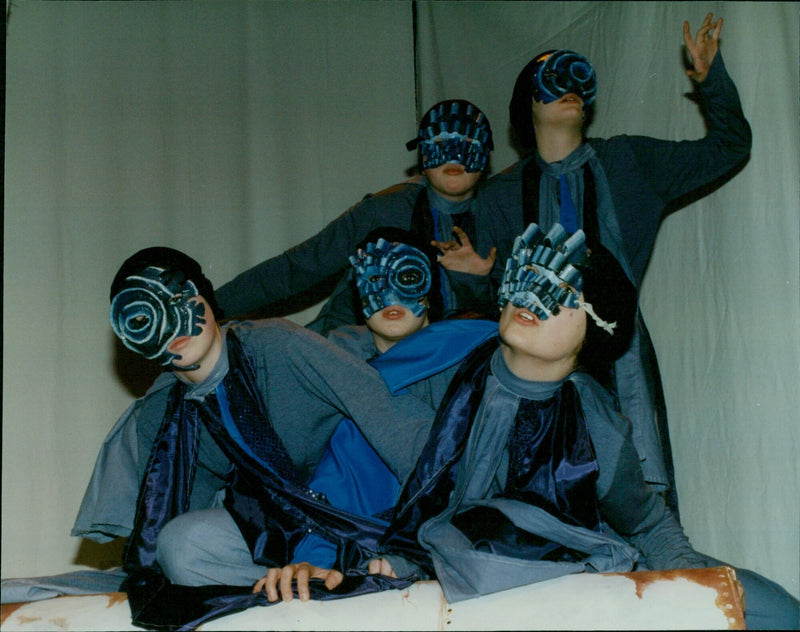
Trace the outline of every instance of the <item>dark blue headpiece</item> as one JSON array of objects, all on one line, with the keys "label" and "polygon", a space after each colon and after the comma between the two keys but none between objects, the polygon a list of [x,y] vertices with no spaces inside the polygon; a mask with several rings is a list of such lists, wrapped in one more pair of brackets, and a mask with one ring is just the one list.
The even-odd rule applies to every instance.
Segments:
[{"label": "dark blue headpiece", "polygon": [[128,277],[119,292],[113,297],[110,310],[112,327],[125,346],[149,359],[154,359],[165,365],[180,357],[166,350],[170,343],[180,336],[193,336],[201,333],[200,324],[204,323],[205,305],[192,300],[200,294],[192,281],[181,279],[160,268],[149,267],[140,274]]},{"label": "dark blue headpiece", "polygon": [[199,264],[187,255],[174,249],[165,247],[151,247],[139,251],[124,262],[112,282],[110,294],[110,317],[113,330],[127,347],[148,359],[153,359],[165,365],[180,357],[166,350],[171,342],[181,336],[192,336],[201,334],[200,325],[205,323],[205,305],[196,301],[196,297],[201,296],[210,306],[214,316],[221,319],[222,313],[216,302],[212,284],[204,275]]}]

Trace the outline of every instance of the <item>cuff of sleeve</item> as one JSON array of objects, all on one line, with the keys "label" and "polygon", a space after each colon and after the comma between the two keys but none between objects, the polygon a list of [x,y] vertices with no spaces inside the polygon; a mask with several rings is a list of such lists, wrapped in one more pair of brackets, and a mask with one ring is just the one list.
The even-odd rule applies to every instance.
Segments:
[{"label": "cuff of sleeve", "polygon": [[718,50],[712,62],[705,80],[702,83],[698,84],[702,92],[709,92],[714,90],[719,82],[727,73],[721,51]]}]

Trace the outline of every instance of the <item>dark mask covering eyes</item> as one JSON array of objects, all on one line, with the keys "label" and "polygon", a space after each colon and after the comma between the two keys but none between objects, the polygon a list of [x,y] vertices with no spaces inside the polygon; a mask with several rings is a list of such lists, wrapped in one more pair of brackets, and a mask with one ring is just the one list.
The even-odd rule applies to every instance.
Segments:
[{"label": "dark mask covering eyes", "polygon": [[127,277],[112,301],[110,311],[112,329],[127,347],[145,357],[167,365],[182,356],[167,351],[167,347],[178,337],[199,335],[202,331],[200,325],[205,323],[205,305],[195,300],[199,295],[196,285],[178,272],[173,272],[156,267],[148,267],[140,274]]},{"label": "dark mask covering eyes", "polygon": [[582,274],[572,265],[582,260],[586,253],[585,234],[580,230],[570,237],[561,225],[556,223],[545,236],[537,225],[532,223],[521,236],[516,237],[511,257],[507,260],[502,284],[498,292],[498,300],[501,307],[508,302],[529,310],[543,320],[559,313],[560,307],[577,308],[579,304],[578,298],[582,288]]},{"label": "dark mask covering eyes", "polygon": [[359,250],[356,256],[351,256],[350,261],[355,270],[357,287],[363,304],[363,315],[368,319],[375,313],[391,305],[399,305],[408,309],[417,317],[423,316],[426,306],[420,301],[430,292],[432,277],[428,258],[419,250],[406,244],[392,244],[380,237],[376,243],[368,243],[365,250]]},{"label": "dark mask covering eyes", "polygon": [[533,91],[534,100],[547,104],[559,100],[564,96],[571,93],[580,97],[586,107],[596,99],[597,82],[594,69],[586,58],[572,51],[564,50],[543,52],[537,60],[532,77]]},{"label": "dark mask covering eyes", "polygon": [[434,168],[447,163],[462,164],[467,172],[484,172],[493,145],[492,134],[488,119],[476,106],[465,100],[448,100],[436,104],[422,117],[417,137],[406,144],[409,150],[419,147],[422,169]]}]

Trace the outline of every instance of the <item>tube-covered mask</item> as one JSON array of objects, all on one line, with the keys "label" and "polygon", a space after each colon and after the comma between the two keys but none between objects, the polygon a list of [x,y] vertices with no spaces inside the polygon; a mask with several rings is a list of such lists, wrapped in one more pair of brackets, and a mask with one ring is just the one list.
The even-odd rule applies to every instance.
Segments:
[{"label": "tube-covered mask", "polygon": [[438,103],[428,110],[421,120],[417,137],[406,144],[409,151],[419,147],[421,170],[432,168],[448,163],[462,164],[467,172],[477,172],[484,171],[493,145],[492,133],[488,119],[476,106],[466,100],[449,100]]},{"label": "tube-covered mask", "polygon": [[507,260],[502,283],[498,292],[498,302],[502,306],[509,302],[516,306],[527,309],[543,320],[559,313],[561,306],[575,308],[580,307],[579,298],[583,282],[582,275],[573,265],[581,261],[587,252],[584,233],[580,229],[570,237],[560,224],[555,224],[545,236],[536,224],[532,222],[521,236],[516,237],[511,256]]},{"label": "tube-covered mask", "polygon": [[199,296],[197,286],[178,269],[165,269],[154,266],[149,266],[139,272],[126,277],[117,286],[111,300],[110,314],[112,327],[115,333],[128,348],[145,357],[166,365],[181,357],[166,350],[172,341],[179,337],[199,335],[202,331],[200,325],[205,323],[205,305],[193,299]]},{"label": "tube-covered mask", "polygon": [[368,319],[374,314],[391,305],[399,305],[408,309],[417,317],[423,316],[426,308],[421,299],[425,297],[431,289],[432,279],[430,264],[428,257],[416,248],[402,243],[393,244],[380,237],[376,243],[370,242],[354,256],[349,257],[351,264],[355,270],[357,288],[362,301],[364,318]]},{"label": "tube-covered mask", "polygon": [[581,98],[585,106],[590,105],[595,99],[597,87],[597,81],[595,71],[588,59],[577,53],[567,50],[552,50],[539,54],[534,62],[531,74],[533,89],[533,96],[536,100],[546,104],[558,100],[567,94],[571,93],[575,94]]}]

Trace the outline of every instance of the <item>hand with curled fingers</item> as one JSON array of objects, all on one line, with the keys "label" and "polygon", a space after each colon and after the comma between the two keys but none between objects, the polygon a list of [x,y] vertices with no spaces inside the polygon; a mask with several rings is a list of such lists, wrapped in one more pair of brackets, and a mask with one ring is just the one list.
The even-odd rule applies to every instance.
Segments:
[{"label": "hand with curled fingers", "polygon": [[398,577],[387,560],[383,558],[377,558],[369,561],[368,566],[368,573],[372,575],[377,574],[383,575],[394,578]]},{"label": "hand with curled fingers", "polygon": [[453,232],[457,238],[446,242],[432,240],[431,244],[443,253],[437,257],[440,264],[449,271],[461,272],[484,276],[490,273],[494,265],[496,257],[496,250],[494,246],[485,260],[475,251],[467,234],[461,228],[454,226]]},{"label": "hand with curled fingers", "polygon": [[698,30],[693,41],[688,21],[684,21],[683,28],[684,42],[693,64],[694,68],[686,71],[687,75],[698,83],[703,82],[707,76],[712,62],[719,48],[719,38],[723,22],[721,17],[714,22],[712,13],[708,13]]},{"label": "hand with curled fingers", "polygon": [[286,565],[282,568],[272,568],[268,570],[267,574],[254,585],[253,593],[265,591],[269,602],[278,602],[279,592],[282,601],[287,602],[293,600],[293,581],[296,580],[297,593],[301,601],[310,600],[309,579],[323,579],[325,587],[329,590],[336,588],[343,581],[343,574],[336,570],[318,567],[307,562]]}]

